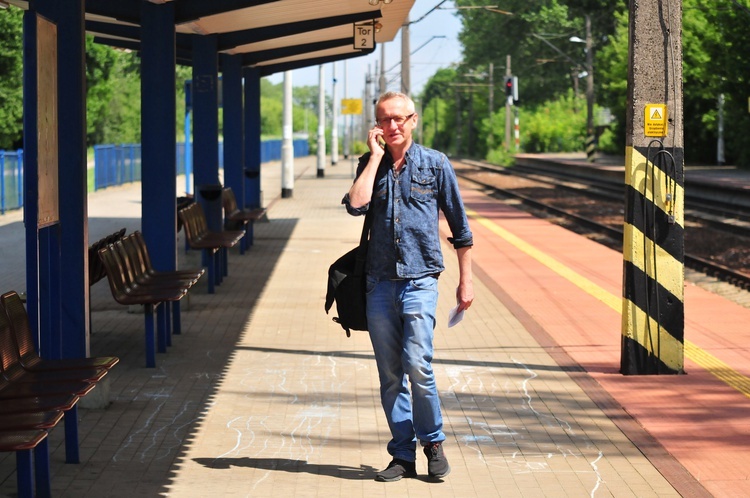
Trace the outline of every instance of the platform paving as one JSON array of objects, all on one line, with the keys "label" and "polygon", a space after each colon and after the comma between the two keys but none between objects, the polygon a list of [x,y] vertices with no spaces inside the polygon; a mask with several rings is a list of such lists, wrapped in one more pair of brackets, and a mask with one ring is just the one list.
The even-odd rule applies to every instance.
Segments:
[{"label": "platform paving", "polygon": [[[576,345],[556,342],[548,321],[603,319],[608,325],[617,315],[590,302],[560,302],[561,296],[574,296],[561,282],[540,273],[534,283],[522,269],[534,262],[501,246],[506,243],[471,221],[483,250],[476,252],[475,303],[462,323],[448,330],[447,319],[458,277],[455,256],[445,247],[447,269],[441,277],[436,341],[435,370],[445,417],[446,450],[453,472],[442,481],[427,480],[425,459],[420,455],[417,467],[420,477],[393,483],[374,482],[374,473],[390,460],[384,449],[390,436],[379,403],[377,374],[367,334],[355,331],[350,339],[323,311],[327,265],[358,242],[362,220],[348,216],[339,202],[352,181],[349,161],[327,167],[325,178],[317,178],[314,157],[295,160],[296,179],[292,198],[280,199],[280,164],[264,163],[261,177],[269,222],[255,224],[255,245],[244,255],[230,253],[229,275],[211,296],[199,284],[183,307],[183,330],[152,370],[144,367],[143,317],[115,303],[104,281],[92,287],[92,354],[118,355],[122,362],[108,375],[111,403],[104,409],[80,409],[81,464],[65,464],[62,428],[51,433],[54,496],[163,496],[186,497],[282,496],[639,497],[709,496],[695,475],[691,475],[602,385],[619,385],[611,359],[618,346],[592,337],[590,328]],[[124,226],[130,231],[140,227],[140,186],[136,184],[90,194],[89,208],[91,241]],[[478,215],[526,223],[526,234],[534,233],[536,222],[511,208],[495,215],[486,210],[493,201],[467,186],[464,196]],[[4,258],[0,268],[4,290],[23,290],[23,261]],[[0,244],[4,247],[23,247],[21,221],[5,217],[0,222]],[[0,496],[15,495],[14,458],[0,458]],[[590,359],[605,358],[592,377],[581,366],[589,347]],[[524,308],[518,291],[539,302],[538,308]],[[180,253],[181,265],[197,265],[197,255]],[[648,415],[647,403],[628,408]],[[555,313],[543,303],[551,295]]]}]

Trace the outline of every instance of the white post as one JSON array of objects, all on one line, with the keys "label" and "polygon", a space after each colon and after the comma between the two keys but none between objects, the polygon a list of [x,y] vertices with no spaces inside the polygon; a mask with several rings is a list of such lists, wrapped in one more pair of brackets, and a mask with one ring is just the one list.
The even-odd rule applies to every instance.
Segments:
[{"label": "white post", "polygon": [[281,185],[282,189],[281,198],[288,198],[292,197],[294,182],[294,166],[293,161],[294,157],[292,133],[293,129],[292,98],[292,75],[291,71],[284,71],[284,85],[282,131],[282,178]]},{"label": "white post", "polygon": [[320,64],[319,69],[318,121],[317,142],[318,149],[317,156],[317,177],[322,179],[325,175],[325,161],[326,153],[325,130],[326,119],[325,110],[325,75],[324,66]]},{"label": "white post", "polygon": [[[344,129],[343,146],[344,157],[348,159],[349,153],[349,149],[350,133],[348,129],[348,125],[347,120],[351,120],[351,115],[347,116],[349,117],[345,117]],[[347,72],[347,62],[345,59],[344,64],[344,94],[343,98],[349,98],[348,91]]]},{"label": "white post", "polygon": [[338,98],[337,89],[336,66],[335,61],[332,65],[333,69],[332,74],[333,83],[332,88],[332,139],[331,160],[331,164],[335,166],[338,161],[338,126],[339,122],[338,113]]},{"label": "white post", "polygon": [[401,29],[402,52],[401,57],[401,92],[411,97],[410,58],[410,24],[408,14],[406,19],[405,19]]}]

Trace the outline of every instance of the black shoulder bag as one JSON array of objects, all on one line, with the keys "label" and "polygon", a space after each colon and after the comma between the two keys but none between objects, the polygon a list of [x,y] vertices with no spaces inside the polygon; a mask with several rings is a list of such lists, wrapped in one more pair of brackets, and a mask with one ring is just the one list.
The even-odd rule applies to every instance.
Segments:
[{"label": "black shoulder bag", "polygon": [[369,233],[372,222],[372,208],[366,213],[359,245],[342,256],[330,266],[328,273],[328,282],[325,306],[327,315],[335,300],[338,316],[332,320],[340,324],[346,333],[347,337],[351,336],[350,330],[368,331],[366,315],[366,282],[364,270],[368,246]]}]

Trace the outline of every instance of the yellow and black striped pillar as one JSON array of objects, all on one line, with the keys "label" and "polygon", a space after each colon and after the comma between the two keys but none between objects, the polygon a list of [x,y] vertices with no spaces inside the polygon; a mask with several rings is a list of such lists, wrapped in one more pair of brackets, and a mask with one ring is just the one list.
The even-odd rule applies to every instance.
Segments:
[{"label": "yellow and black striped pillar", "polygon": [[624,270],[621,363],[621,374],[675,374],[683,372],[684,310],[684,196],[683,149],[664,149],[658,143],[651,147],[628,147],[626,151],[626,207],[623,244]]},{"label": "yellow and black striped pillar", "polygon": [[666,10],[657,2],[629,2],[630,22],[625,174],[626,195],[623,245],[623,294],[621,340],[621,373],[630,375],[641,374],[684,374],[684,160],[682,82],[682,0],[674,0]]},{"label": "yellow and black striped pillar", "polygon": [[585,147],[587,159],[588,162],[594,162],[596,158],[596,137],[593,132],[590,131],[587,135],[585,142]]}]

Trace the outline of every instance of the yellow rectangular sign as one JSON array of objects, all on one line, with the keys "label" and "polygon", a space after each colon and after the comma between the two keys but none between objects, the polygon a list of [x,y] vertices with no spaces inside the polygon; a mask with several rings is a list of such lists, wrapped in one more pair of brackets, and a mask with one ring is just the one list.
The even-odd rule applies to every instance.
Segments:
[{"label": "yellow rectangular sign", "polygon": [[644,134],[648,137],[666,137],[668,132],[667,123],[667,108],[665,104],[646,104],[645,107]]},{"label": "yellow rectangular sign", "polygon": [[362,114],[362,99],[341,99],[341,105],[342,111],[340,112],[344,115],[350,114],[351,115],[358,115]]}]

